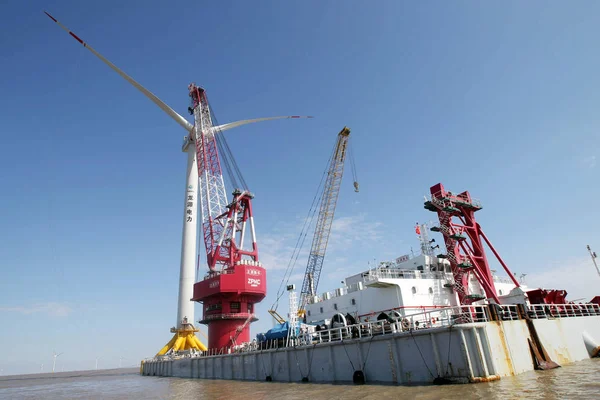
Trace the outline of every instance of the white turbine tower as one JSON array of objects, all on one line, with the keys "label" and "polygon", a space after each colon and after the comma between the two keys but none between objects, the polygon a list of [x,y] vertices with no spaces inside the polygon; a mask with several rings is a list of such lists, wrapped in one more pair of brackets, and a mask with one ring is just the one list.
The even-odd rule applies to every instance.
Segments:
[{"label": "white turbine tower", "polygon": [[102,357],[96,357],[95,362],[95,370],[99,369],[98,368],[98,360]]},{"label": "white turbine tower", "polygon": [[60,355],[65,354],[63,353],[59,353],[57,354],[54,350],[53,352],[53,365],[52,370],[53,374],[55,372],[56,360]]},{"label": "white turbine tower", "polygon": [[[187,155],[187,164],[186,183],[184,195],[183,225],[180,270],[178,304],[176,326],[170,330],[174,335],[170,342],[161,349],[157,355],[163,355],[172,349],[177,350],[192,349],[205,351],[206,347],[194,336],[198,329],[193,326],[194,318],[194,305],[192,301],[197,251],[197,238],[198,222],[195,216],[198,205],[199,178],[198,173],[196,151],[196,131],[204,135],[211,135],[247,124],[270,120],[294,118],[313,118],[300,116],[280,116],[242,120],[215,126],[208,126],[196,127],[161,100],[108,60],[49,14],[44,13],[87,49],[113,70],[146,96],[183,128],[186,132],[182,149]],[[224,185],[222,176],[212,177],[211,182],[203,181],[204,188],[199,190],[206,190],[212,205],[214,195],[214,203],[224,208],[226,204],[221,201],[224,194]]]}]

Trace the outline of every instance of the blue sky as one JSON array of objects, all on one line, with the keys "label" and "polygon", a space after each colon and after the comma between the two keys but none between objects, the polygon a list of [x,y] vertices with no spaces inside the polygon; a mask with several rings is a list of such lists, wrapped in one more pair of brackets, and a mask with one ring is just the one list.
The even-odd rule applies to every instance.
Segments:
[{"label": "blue sky", "polygon": [[[361,192],[354,194],[348,169],[343,183],[334,230],[319,289],[331,290],[346,276],[366,268],[368,261],[394,258],[418,247],[412,226],[434,218],[422,208],[422,198],[437,181],[454,191],[468,190],[485,204],[478,220],[513,271],[528,274],[529,284],[566,287],[574,298],[592,296],[600,281],[584,249],[587,243],[600,251],[598,197],[600,144],[598,107],[600,92],[597,15],[600,5],[587,1],[570,8],[555,2],[503,2],[503,6],[471,2],[363,2],[271,1],[259,2],[225,1],[218,5],[198,2],[112,1],[83,3],[71,1],[21,2],[12,0],[0,5],[5,18],[0,36],[0,211],[0,341],[3,345],[0,367],[6,373],[38,372],[41,363],[51,365],[53,349],[66,352],[58,361],[68,370],[92,368],[98,355],[101,367],[117,367],[120,355],[131,365],[152,354],[169,339],[176,312],[185,157],[180,151],[183,129],[55,25],[41,12],[45,9],[184,116],[188,107],[187,86],[192,80],[205,87],[219,122],[264,116],[294,114],[315,115],[313,120],[278,121],[231,130],[226,136],[248,183],[256,195],[254,208],[262,260],[269,269],[269,295],[259,309],[261,320],[253,326],[253,334],[272,325],[266,310],[271,303],[337,134],[344,125],[351,127]],[[307,259],[298,263],[296,275],[302,274]]]}]

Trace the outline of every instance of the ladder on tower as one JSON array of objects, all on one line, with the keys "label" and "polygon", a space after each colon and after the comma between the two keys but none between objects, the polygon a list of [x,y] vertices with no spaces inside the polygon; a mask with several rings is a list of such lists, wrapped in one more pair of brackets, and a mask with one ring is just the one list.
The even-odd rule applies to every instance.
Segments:
[{"label": "ladder on tower", "polygon": [[298,324],[298,308],[297,295],[295,289],[295,285],[288,285],[289,299],[289,326],[287,342],[288,340],[288,346],[295,346],[297,340]]}]

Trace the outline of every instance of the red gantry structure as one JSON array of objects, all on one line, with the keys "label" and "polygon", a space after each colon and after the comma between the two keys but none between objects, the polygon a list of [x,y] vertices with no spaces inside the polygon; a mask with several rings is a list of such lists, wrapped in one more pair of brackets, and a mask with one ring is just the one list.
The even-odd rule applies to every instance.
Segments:
[{"label": "red gantry structure", "polygon": [[[189,88],[191,101],[190,110],[201,132],[197,132],[196,149],[201,190],[202,231],[205,244],[209,272],[202,280],[194,284],[192,301],[203,303],[203,318],[199,322],[208,325],[208,349],[224,350],[235,345],[238,340],[242,342],[249,341],[249,324],[256,319],[253,312],[254,304],[263,300],[266,294],[266,272],[259,260],[252,208],[252,194],[246,190],[234,189],[233,200],[228,204],[224,186],[216,132],[212,128],[211,114],[205,91],[192,83]],[[251,243],[248,249],[244,249],[247,229],[251,232]]]},{"label": "red gantry structure", "polygon": [[[437,257],[447,258],[450,262],[454,278],[453,288],[457,292],[460,304],[467,305],[480,300],[487,299],[496,303],[500,303],[497,295],[491,271],[484,250],[483,241],[487,244],[517,288],[521,286],[486,236],[475,218],[475,212],[482,209],[481,203],[471,197],[467,190],[457,195],[445,190],[443,184],[439,183],[430,188],[431,198],[425,201],[425,208],[438,214],[439,222],[439,227],[432,227],[431,231],[442,232],[448,254],[441,254]],[[484,290],[485,295],[470,292],[469,283],[473,274]],[[459,222],[453,222],[454,217]]]}]

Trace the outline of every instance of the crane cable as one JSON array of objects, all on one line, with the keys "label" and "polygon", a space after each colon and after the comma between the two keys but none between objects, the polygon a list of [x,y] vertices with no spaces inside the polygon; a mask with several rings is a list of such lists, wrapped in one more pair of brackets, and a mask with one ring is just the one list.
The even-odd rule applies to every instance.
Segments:
[{"label": "crane cable", "polygon": [[355,193],[359,191],[359,187],[356,169],[354,157],[354,155],[352,143],[352,139],[351,137],[348,139],[349,155],[353,180],[353,184],[355,189]]},{"label": "crane cable", "polygon": [[324,182],[329,170],[329,166],[334,156],[337,144],[334,146],[327,163],[311,205],[299,236],[287,266],[286,270],[282,279],[278,290],[276,299],[270,309],[277,311],[278,303],[285,291],[283,286],[287,287],[293,271],[296,265],[300,252],[303,247],[304,243],[317,211],[320,207],[322,200],[322,194],[324,190]]},{"label": "crane cable", "polygon": [[[240,189],[248,191],[248,186],[238,165],[226,139],[225,136],[221,130],[214,130],[215,140],[216,140],[219,152],[219,158],[225,166],[229,178],[234,189]],[[210,104],[207,100],[213,126],[220,126]],[[239,178],[239,184],[237,183]]]}]

